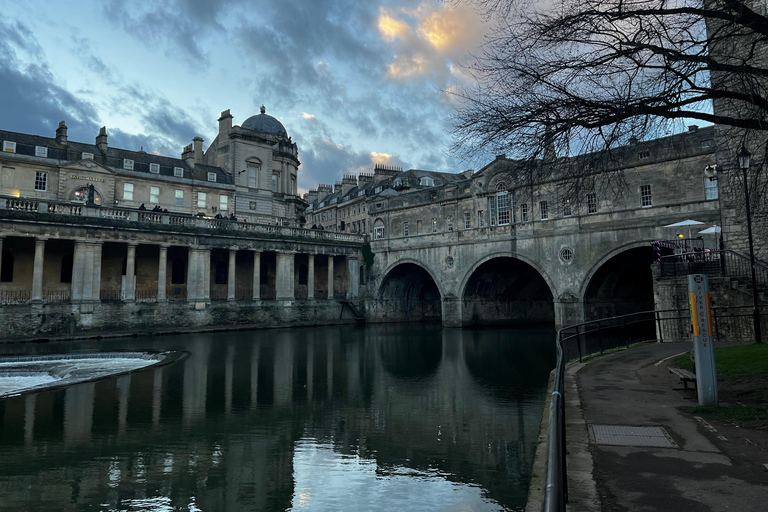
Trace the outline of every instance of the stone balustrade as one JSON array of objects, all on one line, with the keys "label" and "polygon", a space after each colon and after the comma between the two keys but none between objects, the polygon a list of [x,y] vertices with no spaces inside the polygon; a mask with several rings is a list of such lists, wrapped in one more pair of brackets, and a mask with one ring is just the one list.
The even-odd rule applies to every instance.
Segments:
[{"label": "stone balustrade", "polygon": [[365,242],[366,235],[343,233],[287,226],[248,223],[216,218],[194,216],[168,212],[158,212],[115,207],[91,206],[78,203],[67,203],[0,196],[0,211],[5,210],[100,218],[129,222],[165,225],[173,227],[188,227],[215,230],[237,231],[248,233],[290,238],[298,238],[361,244]]}]

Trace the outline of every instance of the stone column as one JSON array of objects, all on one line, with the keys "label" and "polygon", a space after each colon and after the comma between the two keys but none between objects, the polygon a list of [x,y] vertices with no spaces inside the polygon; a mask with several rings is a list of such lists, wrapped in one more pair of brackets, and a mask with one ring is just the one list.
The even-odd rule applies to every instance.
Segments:
[{"label": "stone column", "polygon": [[83,300],[83,280],[85,269],[85,242],[81,241],[75,241],[74,246],[72,275],[71,286],[71,299],[72,303],[77,303]]},{"label": "stone column", "polygon": [[350,298],[357,297],[359,289],[359,260],[353,259],[349,259],[347,267],[350,277],[349,282],[349,286],[347,292],[347,297]]},{"label": "stone column", "polygon": [[44,259],[45,245],[46,239],[39,239],[35,238],[35,247],[33,273],[32,280],[32,291],[31,302],[42,302],[43,282]]},{"label": "stone column", "polygon": [[198,282],[199,278],[198,273],[198,266],[197,262],[198,258],[198,252],[194,249],[188,247],[187,270],[187,301],[196,301],[198,294]]},{"label": "stone column", "polygon": [[254,301],[260,300],[260,252],[254,251],[253,281],[253,288],[252,292]]},{"label": "stone column", "polygon": [[126,269],[125,280],[125,297],[122,299],[126,302],[135,302],[135,260],[137,243],[129,243],[127,247]]},{"label": "stone column", "polygon": [[314,297],[315,277],[314,256],[313,254],[309,254],[308,259],[308,279],[307,277],[308,296],[307,294],[308,299],[313,299]]},{"label": "stone column", "polygon": [[334,268],[333,255],[328,255],[328,299],[332,300],[334,296]]},{"label": "stone column", "polygon": [[206,302],[210,302],[211,274],[211,249],[202,249],[200,252],[202,257],[200,261],[202,265],[201,274],[202,272],[203,286],[203,293],[201,299]]},{"label": "stone column", "polygon": [[101,277],[102,269],[102,258],[103,242],[99,241],[93,245],[93,255],[91,299],[96,302],[100,302]]},{"label": "stone column", "polygon": [[167,271],[167,257],[168,245],[161,245],[159,248],[159,262],[158,273],[157,296],[157,302],[166,301]]},{"label": "stone column", "polygon": [[444,297],[441,302],[442,314],[442,323],[444,327],[461,327],[463,324],[463,311],[462,309],[463,301],[455,296],[451,296],[447,297]]},{"label": "stone column", "polygon": [[294,254],[289,252],[284,252],[278,251],[276,255],[276,300],[292,300],[295,298],[294,287]]},{"label": "stone column", "polygon": [[82,284],[82,301],[92,301],[93,283],[94,248],[93,243],[88,243],[83,246],[83,261]]},{"label": "stone column", "polygon": [[227,279],[228,290],[227,301],[235,301],[236,277],[236,256],[237,248],[235,247],[229,248],[228,281]]}]

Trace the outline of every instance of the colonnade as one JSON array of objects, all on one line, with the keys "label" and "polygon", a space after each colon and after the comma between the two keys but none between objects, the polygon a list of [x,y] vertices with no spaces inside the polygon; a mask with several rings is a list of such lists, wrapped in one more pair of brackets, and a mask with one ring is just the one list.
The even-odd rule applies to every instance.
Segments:
[{"label": "colonnade", "polygon": [[[228,250],[228,266],[226,274],[226,296],[216,296],[227,301],[245,300],[262,301],[263,271],[262,267],[263,253],[275,253],[274,286],[276,300],[296,300],[296,257],[302,253],[286,250],[259,251],[250,248],[242,249],[237,246],[224,247],[178,246],[186,251],[186,270],[185,281],[187,302],[204,303],[211,301],[212,250]],[[101,298],[104,241],[74,240],[74,249],[72,253],[71,292],[70,299],[72,303],[100,302]],[[109,244],[122,244],[126,245],[120,300],[127,302],[136,302],[137,250],[139,246],[154,246],[158,248],[156,302],[168,301],[168,285],[169,251],[173,245],[165,243],[156,244],[133,241],[123,242],[108,241]],[[316,258],[327,261],[327,298],[334,300],[334,276],[334,255],[305,253],[307,258],[306,281],[306,299],[316,299]],[[44,277],[47,237],[35,237],[30,302],[37,303],[44,301]],[[344,291],[344,298],[356,297],[359,285],[358,259],[341,256],[347,262],[345,281],[348,285]],[[252,281],[246,279],[247,286],[240,279],[241,287],[250,288],[246,297],[242,292],[236,296],[237,273],[244,271],[252,275]],[[238,253],[247,252],[252,255],[252,271],[242,264],[244,259],[250,265],[250,256],[238,258]],[[3,237],[0,237],[0,267],[2,264]],[[114,276],[106,275],[107,280]],[[143,257],[146,262],[146,250]]]}]

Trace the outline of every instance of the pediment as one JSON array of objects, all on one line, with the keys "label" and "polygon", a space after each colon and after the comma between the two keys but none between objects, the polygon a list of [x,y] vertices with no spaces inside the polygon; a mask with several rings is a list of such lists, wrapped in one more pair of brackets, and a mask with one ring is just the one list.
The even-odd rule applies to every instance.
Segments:
[{"label": "pediment", "polygon": [[106,174],[112,176],[116,175],[115,171],[91,159],[83,159],[83,160],[72,162],[62,167],[62,169],[68,172],[72,172],[76,171],[81,172],[86,172],[100,174]]}]

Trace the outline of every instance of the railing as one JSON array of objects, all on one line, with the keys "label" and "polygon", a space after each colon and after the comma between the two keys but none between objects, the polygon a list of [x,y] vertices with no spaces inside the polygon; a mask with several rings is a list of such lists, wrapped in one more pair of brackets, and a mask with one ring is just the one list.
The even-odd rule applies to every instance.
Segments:
[{"label": "railing", "polygon": [[137,290],[135,292],[135,302],[146,302],[150,303],[153,302],[157,302],[157,291]]},{"label": "railing", "polygon": [[0,197],[0,210],[31,212],[42,214],[52,214],[90,217],[140,223],[213,230],[236,231],[250,234],[309,239],[361,244],[365,242],[365,235],[265,224],[257,224],[231,220],[224,218],[220,219],[176,213],[132,209],[43,200]]},{"label": "railing", "polygon": [[15,304],[26,304],[31,298],[30,291],[26,290],[16,291],[2,290],[0,293],[0,304],[4,305]]},{"label": "railing", "polygon": [[123,296],[121,290],[100,290],[100,300],[103,302],[118,302],[122,300]]},{"label": "railing", "polygon": [[[746,284],[751,285],[751,264],[749,258],[736,252],[728,250],[720,251],[697,251],[659,257],[658,264],[661,278],[677,277],[695,273],[702,273],[710,275],[720,275],[734,278]],[[768,287],[768,263],[756,260],[755,269],[757,286],[764,289]]]},{"label": "railing", "polygon": [[47,303],[65,303],[70,302],[71,298],[71,290],[45,290],[42,295],[42,299]]},{"label": "railing", "polygon": [[[690,338],[690,313],[688,309],[672,309],[640,312],[597,320],[564,327],[558,331],[556,340],[557,358],[549,412],[549,425],[547,441],[547,463],[541,511],[546,512],[565,512],[565,505],[568,501],[567,475],[565,458],[566,448],[564,374],[566,363],[577,359],[581,361],[588,356],[623,347],[629,348],[629,344],[651,340],[660,342]],[[754,325],[752,321],[752,306],[712,308],[715,339],[740,337],[754,338]]]}]

